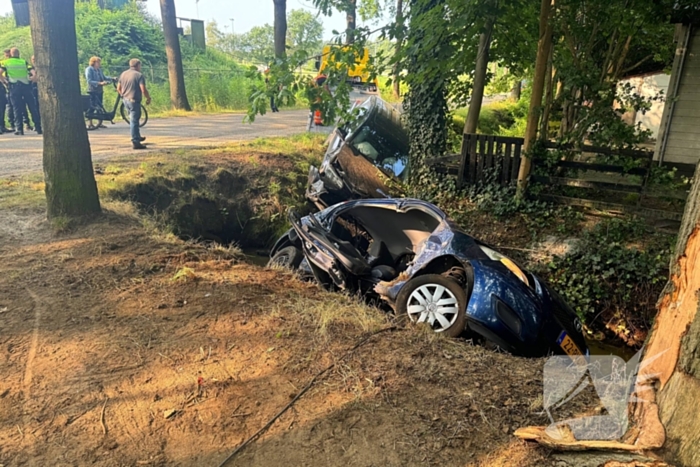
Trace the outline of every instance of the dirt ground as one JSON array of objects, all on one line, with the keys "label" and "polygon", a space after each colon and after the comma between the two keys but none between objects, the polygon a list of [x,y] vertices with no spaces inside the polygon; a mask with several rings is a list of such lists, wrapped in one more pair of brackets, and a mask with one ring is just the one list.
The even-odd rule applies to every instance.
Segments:
[{"label": "dirt ground", "polygon": [[233,449],[263,426],[322,369],[333,362],[337,364],[257,441],[226,465],[317,465],[338,466],[405,465],[504,466],[544,465],[548,454],[513,439],[511,431],[524,425],[544,423],[541,393],[542,362],[495,353],[462,341],[441,339],[412,328],[380,333],[343,359],[344,353],[369,333],[392,324],[381,312],[337,295],[330,295],[288,274],[245,263],[236,252],[151,234],[132,216],[108,212],[98,221],[60,235],[53,234],[41,211],[3,212],[0,248],[0,462],[3,466],[89,465],[112,466],[154,465],[219,465]]}]

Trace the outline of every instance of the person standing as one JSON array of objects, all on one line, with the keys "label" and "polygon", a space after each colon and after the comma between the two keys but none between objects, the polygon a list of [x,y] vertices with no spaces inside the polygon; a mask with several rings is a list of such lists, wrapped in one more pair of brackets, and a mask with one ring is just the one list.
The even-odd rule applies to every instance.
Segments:
[{"label": "person standing", "polygon": [[[101,68],[101,57],[94,56],[89,59],[89,65],[85,71],[85,75],[88,86],[88,93],[90,96],[90,106],[96,108],[104,108],[103,103],[103,96],[104,94],[103,87],[111,82],[112,78],[105,76]],[[104,125],[100,124],[97,128],[106,128]]]},{"label": "person standing", "polygon": [[141,64],[140,60],[134,58],[129,61],[130,69],[122,73],[118,81],[117,88],[117,92],[122,96],[125,108],[128,110],[129,114],[132,144],[134,149],[147,149],[142,143],[147,138],[140,136],[140,130],[139,123],[141,116],[141,105],[143,97],[145,97],[147,106],[151,102],[151,98],[146,86],[145,78],[141,72]]},{"label": "person standing", "polygon": [[39,78],[36,69],[35,57],[33,54],[31,58],[31,63],[33,70],[33,74],[30,75],[30,79],[31,83],[33,97],[36,104],[37,113],[40,119],[40,110],[38,94],[38,80]]},{"label": "person standing", "polygon": [[15,135],[24,135],[23,120],[27,108],[28,108],[38,134],[42,134],[41,121],[30,83],[30,76],[34,75],[33,67],[25,60],[20,58],[20,51],[16,48],[12,48],[10,52],[11,58],[3,61],[2,68],[5,72],[5,78],[9,84],[11,102],[14,109],[15,130]]}]

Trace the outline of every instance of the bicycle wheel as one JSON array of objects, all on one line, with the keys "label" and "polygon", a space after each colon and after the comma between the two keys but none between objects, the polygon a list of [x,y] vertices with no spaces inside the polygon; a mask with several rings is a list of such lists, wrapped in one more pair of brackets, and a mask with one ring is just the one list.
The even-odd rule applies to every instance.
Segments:
[{"label": "bicycle wheel", "polygon": [[96,130],[103,122],[103,119],[97,118],[96,119],[96,115],[104,115],[106,112],[103,107],[99,106],[95,107],[90,107],[85,113],[88,131]]},{"label": "bicycle wheel", "polygon": [[104,121],[100,119],[86,118],[87,126],[87,130],[90,131],[96,130],[103,122]]},{"label": "bicycle wheel", "polygon": [[[143,127],[147,124],[148,120],[148,112],[146,107],[142,105],[141,110],[141,117],[139,121],[139,127]],[[124,121],[128,124],[130,123],[128,112],[127,113],[123,102],[120,106],[120,113]]]}]

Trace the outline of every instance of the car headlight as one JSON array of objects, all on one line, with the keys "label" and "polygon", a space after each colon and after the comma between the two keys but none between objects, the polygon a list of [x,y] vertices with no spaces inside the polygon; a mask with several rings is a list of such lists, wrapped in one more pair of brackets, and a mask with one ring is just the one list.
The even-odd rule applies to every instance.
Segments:
[{"label": "car headlight", "polygon": [[523,282],[529,287],[530,286],[529,281],[526,275],[512,260],[505,256],[483,245],[479,245],[480,248],[491,260],[500,262],[509,270],[514,274]]}]

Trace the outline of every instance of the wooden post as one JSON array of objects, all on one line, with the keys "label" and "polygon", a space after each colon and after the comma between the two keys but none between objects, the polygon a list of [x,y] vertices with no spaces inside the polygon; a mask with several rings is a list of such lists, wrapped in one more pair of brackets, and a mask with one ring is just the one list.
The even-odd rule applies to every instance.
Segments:
[{"label": "wooden post", "polygon": [[532,95],[529,110],[523,148],[524,156],[520,165],[517,186],[517,197],[523,197],[526,188],[531,166],[530,152],[536,139],[546,76],[549,53],[552,43],[552,25],[550,19],[555,0],[541,0],[538,47],[532,89]]}]

